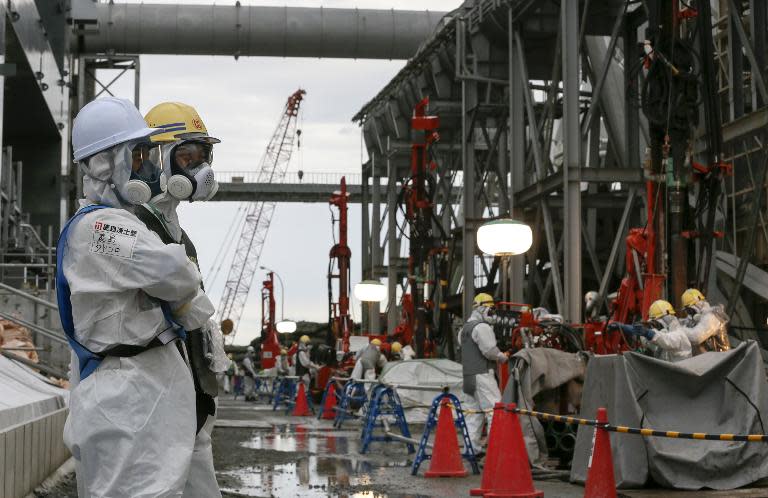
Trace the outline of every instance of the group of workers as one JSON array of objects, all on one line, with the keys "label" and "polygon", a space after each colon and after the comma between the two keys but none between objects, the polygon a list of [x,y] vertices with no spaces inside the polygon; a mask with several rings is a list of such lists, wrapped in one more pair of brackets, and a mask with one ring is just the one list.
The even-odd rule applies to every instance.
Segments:
[{"label": "group of workers", "polygon": [[691,288],[686,290],[681,297],[683,316],[679,319],[672,304],[665,300],[658,300],[652,303],[648,311],[648,326],[641,323],[633,324],[610,323],[607,327],[621,330],[626,336],[643,338],[656,357],[669,361],[679,361],[704,352],[727,351],[730,347],[727,331],[728,318],[721,305],[712,306],[700,290]]},{"label": "group of workers", "polygon": [[[685,317],[677,318],[673,305],[663,300],[657,300],[650,307],[648,313],[648,325],[612,323],[608,324],[608,329],[617,329],[632,337],[642,337],[655,356],[666,361],[677,361],[705,352],[726,351],[730,348],[726,325],[729,320],[721,305],[712,306],[698,289],[687,289],[681,297]],[[485,423],[490,434],[493,406],[502,399],[495,373],[498,364],[508,361],[510,352],[501,352],[497,344],[494,327],[499,321],[496,315],[493,296],[481,292],[474,298],[473,309],[469,319],[458,333],[463,374],[463,390],[470,398],[464,403],[466,424],[472,445],[478,458],[485,454],[480,443]]]},{"label": "group of workers", "polygon": [[210,201],[218,187],[212,167],[214,145],[220,141],[209,135],[200,116],[193,107],[173,101],[156,106],[144,118],[129,100],[110,97],[96,100],[81,108],[71,128],[74,159],[83,175],[83,195],[78,212],[63,227],[57,250],[57,296],[62,324],[73,351],[69,412],[64,431],[65,443],[76,460],[78,495],[82,497],[221,497],[213,466],[210,437],[217,408],[217,375],[229,366],[217,322],[213,321],[214,307],[204,290],[194,245],[180,225],[176,210],[182,201]]},{"label": "group of workers", "polygon": [[[312,344],[309,336],[303,335],[300,340],[293,356],[288,349],[282,348],[273,368],[265,370],[261,374],[257,371],[256,352],[254,346],[248,346],[242,362],[242,368],[244,376],[244,396],[246,401],[256,401],[255,390],[255,382],[257,377],[296,376],[309,388],[316,377],[322,366],[312,360],[311,355]],[[396,341],[389,344],[389,359],[382,349],[382,341],[376,337],[365,347],[356,352],[354,358],[354,367],[351,374],[351,378],[357,380],[375,380],[377,370],[381,370],[389,361],[407,360],[415,358],[416,354],[410,345],[403,346]]]}]

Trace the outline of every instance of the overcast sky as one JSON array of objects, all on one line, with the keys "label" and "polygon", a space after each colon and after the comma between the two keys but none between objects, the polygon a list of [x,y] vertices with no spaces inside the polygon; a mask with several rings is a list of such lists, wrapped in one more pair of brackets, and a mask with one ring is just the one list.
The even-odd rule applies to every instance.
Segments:
[{"label": "overcast sky", "polygon": [[[222,171],[255,170],[280,116],[287,97],[298,88],[306,89],[300,121],[302,131],[301,150],[294,153],[289,170],[359,173],[362,153],[360,130],[351,117],[390,80],[403,65],[404,61],[312,59],[248,58],[183,56],[141,56],[140,110],[144,115],[152,106],[165,101],[182,101],[196,107],[211,134],[223,140],[215,149],[214,169]],[[285,282],[286,319],[327,321],[327,282],[328,253],[333,243],[328,204],[299,204],[279,203],[275,212],[260,263],[275,270]],[[229,226],[238,209],[238,203],[208,202],[181,205],[180,213],[182,225],[196,244],[199,259],[205,278],[226,236]],[[246,5],[264,5],[317,7],[452,10],[463,2],[456,0],[380,0],[280,1],[260,0],[240,2]],[[259,334],[261,313],[260,290],[265,272],[259,271],[255,278],[235,343],[245,344]],[[361,228],[360,205],[353,205],[350,210],[349,240],[352,251],[352,283],[361,280]],[[228,266],[228,259],[215,285],[208,290],[211,300],[218,306]],[[117,95],[133,98],[133,87],[130,77],[116,85]],[[356,322],[360,320],[360,304],[353,298],[353,314]],[[186,0],[182,2],[144,2],[149,3],[214,3],[210,1]],[[218,0],[217,5],[235,3]]]}]

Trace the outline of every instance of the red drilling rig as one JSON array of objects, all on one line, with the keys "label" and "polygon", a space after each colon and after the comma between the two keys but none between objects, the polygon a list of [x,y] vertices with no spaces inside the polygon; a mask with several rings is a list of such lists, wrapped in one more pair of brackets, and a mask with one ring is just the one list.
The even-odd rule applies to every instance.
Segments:
[{"label": "red drilling rig", "polygon": [[[338,242],[333,245],[329,255],[330,259],[327,277],[328,284],[329,327],[327,339],[327,345],[336,350],[349,351],[349,338],[354,326],[349,311],[350,265],[351,251],[348,245],[347,229],[348,225],[348,200],[349,194],[346,187],[346,178],[342,177],[340,190],[333,193],[329,201],[330,206],[338,207],[339,214],[339,233]],[[333,291],[333,280],[338,280],[338,300],[334,302]],[[337,220],[333,218],[332,222],[334,225]]]},{"label": "red drilling rig", "polygon": [[262,291],[262,313],[261,336],[263,339],[261,343],[261,369],[274,368],[276,360],[280,353],[280,344],[277,336],[277,332],[275,322],[275,309],[276,307],[274,295],[274,273],[269,271],[267,280],[263,280]]}]

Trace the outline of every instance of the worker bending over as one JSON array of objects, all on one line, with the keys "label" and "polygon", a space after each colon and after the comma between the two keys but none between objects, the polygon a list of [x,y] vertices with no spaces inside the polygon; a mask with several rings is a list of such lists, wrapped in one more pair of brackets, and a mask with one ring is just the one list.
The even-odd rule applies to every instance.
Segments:
[{"label": "worker bending over", "polygon": [[482,456],[480,440],[485,417],[489,434],[490,432],[494,404],[501,401],[501,394],[494,375],[494,368],[498,362],[508,362],[508,354],[499,351],[492,325],[495,323],[495,307],[492,295],[481,293],[474,298],[473,309],[469,319],[459,332],[458,341],[461,347],[463,378],[463,392],[471,397],[464,405],[466,411],[476,411],[480,413],[466,413],[465,418],[471,442],[476,455]]},{"label": "worker bending over", "polygon": [[355,380],[376,380],[376,368],[383,368],[387,361],[386,356],[380,352],[381,341],[378,339],[373,339],[367,346],[356,353],[356,362],[352,373],[351,378]]},{"label": "worker bending over", "polygon": [[691,288],[685,291],[680,298],[687,316],[680,321],[690,342],[694,355],[712,351],[720,352],[730,350],[730,345],[727,330],[728,317],[721,305],[712,306],[707,302],[705,297],[699,290]]},{"label": "worker bending over", "polygon": [[322,366],[316,364],[311,360],[310,355],[311,345],[309,336],[303,335],[300,339],[297,356],[296,369],[296,376],[297,374],[305,385],[305,389],[309,390],[311,384],[311,380]]},{"label": "worker bending over", "polygon": [[645,338],[656,350],[655,356],[666,361],[678,361],[692,357],[690,342],[679,321],[676,317],[674,309],[668,301],[658,300],[651,304],[648,314],[649,322],[652,328],[647,328],[640,324],[629,325],[614,322],[608,325],[609,329],[620,329],[627,335]]},{"label": "worker bending over", "polygon": [[256,399],[254,392],[255,386],[255,378],[257,377],[257,373],[254,367],[255,350],[253,346],[247,346],[246,355],[242,362],[244,373],[244,395],[246,401],[255,401]]}]

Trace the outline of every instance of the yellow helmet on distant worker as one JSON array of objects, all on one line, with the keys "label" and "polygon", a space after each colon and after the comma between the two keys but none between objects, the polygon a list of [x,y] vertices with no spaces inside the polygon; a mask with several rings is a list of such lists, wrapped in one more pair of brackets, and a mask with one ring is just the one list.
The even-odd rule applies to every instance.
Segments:
[{"label": "yellow helmet on distant worker", "polygon": [[649,308],[648,315],[650,319],[658,319],[664,316],[669,315],[675,315],[675,311],[672,305],[668,301],[664,300],[658,300],[653,302]]},{"label": "yellow helmet on distant worker", "polygon": [[694,305],[701,301],[705,301],[705,296],[697,289],[693,288],[689,288],[682,294],[681,299],[682,307],[686,308]]},{"label": "yellow helmet on distant worker", "polygon": [[219,143],[219,139],[210,136],[204,123],[195,108],[187,104],[176,102],[164,102],[153,107],[145,116],[145,120],[150,127],[164,129],[164,132],[151,137],[152,142],[173,142],[179,140],[197,140],[212,144]]},{"label": "yellow helmet on distant worker", "polygon": [[398,342],[396,341],[391,344],[391,352],[394,353],[399,353],[402,349],[402,345]]},{"label": "yellow helmet on distant worker", "polygon": [[304,344],[305,344],[310,342],[310,337],[307,335],[303,335],[302,337],[301,335],[300,342]]},{"label": "yellow helmet on distant worker", "polygon": [[283,349],[280,350],[280,355],[287,355],[287,350],[283,348]]},{"label": "yellow helmet on distant worker", "polygon": [[494,301],[493,297],[489,294],[485,293],[480,293],[475,296],[473,303],[475,307],[483,306],[490,307],[494,306]]},{"label": "yellow helmet on distant worker", "polygon": [[382,343],[381,342],[379,339],[374,339],[370,341],[370,345],[371,344],[375,346],[381,346]]}]

